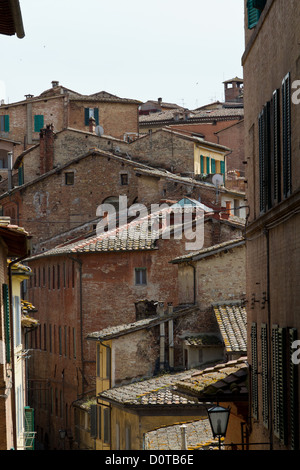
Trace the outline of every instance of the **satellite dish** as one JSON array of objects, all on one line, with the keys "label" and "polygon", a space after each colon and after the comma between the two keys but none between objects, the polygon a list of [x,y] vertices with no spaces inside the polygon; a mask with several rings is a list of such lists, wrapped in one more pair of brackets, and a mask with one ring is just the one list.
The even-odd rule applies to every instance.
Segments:
[{"label": "satellite dish", "polygon": [[101,125],[97,125],[95,128],[95,131],[96,135],[101,136],[104,134],[104,130],[102,126]]},{"label": "satellite dish", "polygon": [[212,178],[212,182],[216,188],[217,188],[223,184],[223,176],[220,174],[215,174]]}]

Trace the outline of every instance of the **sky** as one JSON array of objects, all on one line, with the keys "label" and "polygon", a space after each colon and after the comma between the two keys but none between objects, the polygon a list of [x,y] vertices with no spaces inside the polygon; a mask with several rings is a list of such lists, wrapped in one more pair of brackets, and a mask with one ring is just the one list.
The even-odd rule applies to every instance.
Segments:
[{"label": "sky", "polygon": [[244,49],[244,0],[152,0],[148,2],[140,0],[29,0],[20,0],[25,36],[22,40],[14,36],[0,36],[0,100],[10,103],[22,100],[26,94],[38,95],[51,87],[51,82],[55,80],[65,87],[86,95],[103,91],[125,98],[143,101],[161,99],[166,102],[179,104],[191,110],[211,102],[224,99],[224,80],[243,76],[241,60]]}]

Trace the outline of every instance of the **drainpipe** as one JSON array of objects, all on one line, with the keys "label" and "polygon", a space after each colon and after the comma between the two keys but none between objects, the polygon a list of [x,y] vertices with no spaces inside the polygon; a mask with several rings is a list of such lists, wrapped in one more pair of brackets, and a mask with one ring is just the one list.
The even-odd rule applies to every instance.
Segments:
[{"label": "drainpipe", "polygon": [[[172,319],[168,321],[168,325],[169,343],[169,365],[172,370],[174,367],[174,332],[173,321]],[[174,313],[173,312],[173,307],[170,303],[168,306],[168,314]]]},{"label": "drainpipe", "polygon": [[196,269],[195,265],[190,262],[188,262],[187,265],[193,268],[193,304],[196,305]]},{"label": "drainpipe", "polygon": [[11,347],[12,353],[11,357],[12,375],[12,386],[11,390],[12,396],[12,401],[11,405],[12,411],[13,436],[13,448],[17,451],[17,434],[16,430],[17,426],[16,421],[16,409],[15,386],[15,372],[14,341],[14,317],[13,313],[12,290],[12,275],[11,270],[13,265],[16,264],[26,258],[29,255],[27,254],[9,263],[8,267],[9,289],[9,314],[11,329]]},{"label": "drainpipe", "polygon": [[81,260],[77,258],[71,257],[73,256],[68,256],[68,257],[79,265],[79,272],[80,276],[79,283],[80,283],[79,288],[79,292],[80,300],[79,298],[80,319],[80,337],[81,353],[82,375],[82,396],[84,396],[84,375],[85,377],[84,370],[84,363],[83,342],[83,303],[82,296],[83,298],[82,291],[82,266],[83,264]]}]

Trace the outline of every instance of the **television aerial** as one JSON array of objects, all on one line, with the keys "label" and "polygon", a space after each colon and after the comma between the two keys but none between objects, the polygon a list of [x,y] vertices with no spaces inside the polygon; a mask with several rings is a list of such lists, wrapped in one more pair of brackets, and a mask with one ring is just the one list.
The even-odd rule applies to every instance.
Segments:
[{"label": "television aerial", "polygon": [[215,174],[212,178],[212,182],[213,184],[216,188],[216,201],[218,204],[219,194],[219,188],[223,183],[223,176],[220,174]]}]

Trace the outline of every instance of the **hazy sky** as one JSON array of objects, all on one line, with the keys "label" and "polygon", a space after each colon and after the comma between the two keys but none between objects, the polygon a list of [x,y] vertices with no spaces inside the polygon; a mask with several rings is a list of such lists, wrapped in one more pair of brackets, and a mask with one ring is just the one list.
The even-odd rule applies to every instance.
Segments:
[{"label": "hazy sky", "polygon": [[242,77],[241,57],[244,49],[244,25],[243,0],[150,0],[109,0],[20,0],[26,38],[0,36],[1,65],[0,70],[0,98],[10,103],[24,99],[25,94],[37,95],[51,87],[51,81],[56,80],[66,87],[84,94],[91,94],[102,90],[123,97],[145,101],[162,97],[163,101],[176,103],[192,109],[216,100],[223,100],[223,81],[237,76]]}]

